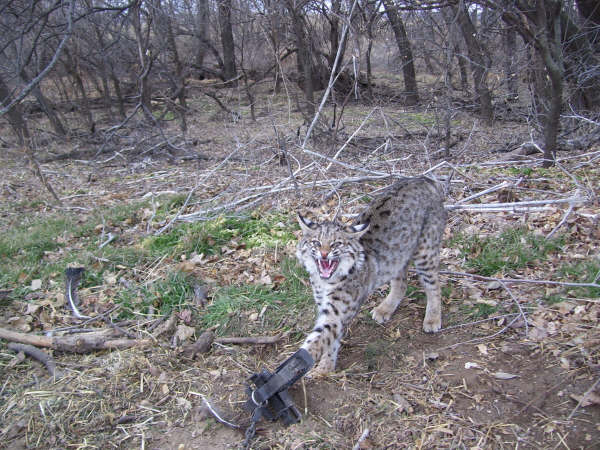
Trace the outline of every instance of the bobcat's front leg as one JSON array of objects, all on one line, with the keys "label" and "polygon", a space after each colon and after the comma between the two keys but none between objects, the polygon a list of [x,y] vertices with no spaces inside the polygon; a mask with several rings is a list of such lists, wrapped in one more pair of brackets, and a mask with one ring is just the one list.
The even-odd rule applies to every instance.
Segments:
[{"label": "bobcat's front leg", "polygon": [[341,343],[341,338],[343,334],[343,330],[341,321],[332,321],[331,318],[324,314],[319,314],[316,324],[312,331],[307,337],[302,347],[309,352],[315,361],[316,367],[312,369],[310,373],[312,377],[320,377],[334,371],[338,353]]}]

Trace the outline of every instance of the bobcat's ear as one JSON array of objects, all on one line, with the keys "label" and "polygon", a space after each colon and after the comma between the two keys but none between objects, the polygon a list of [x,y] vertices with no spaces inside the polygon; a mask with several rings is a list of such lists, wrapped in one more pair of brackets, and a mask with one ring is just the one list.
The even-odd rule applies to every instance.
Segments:
[{"label": "bobcat's ear", "polygon": [[345,227],[345,231],[354,237],[360,237],[365,233],[367,232],[370,226],[370,222],[368,220],[365,222],[360,224],[356,224]]},{"label": "bobcat's ear", "polygon": [[317,224],[305,218],[299,213],[297,213],[297,219],[300,226],[304,234],[314,230],[317,226]]}]

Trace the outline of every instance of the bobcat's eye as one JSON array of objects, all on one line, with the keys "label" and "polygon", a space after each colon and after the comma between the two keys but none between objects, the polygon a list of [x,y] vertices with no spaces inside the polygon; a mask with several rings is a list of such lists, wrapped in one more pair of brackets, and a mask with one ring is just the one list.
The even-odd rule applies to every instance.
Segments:
[{"label": "bobcat's eye", "polygon": [[342,242],[340,241],[334,241],[331,245],[332,248],[340,247],[342,244]]},{"label": "bobcat's eye", "polygon": [[321,243],[317,240],[314,240],[310,243],[314,246],[317,247],[321,247]]}]

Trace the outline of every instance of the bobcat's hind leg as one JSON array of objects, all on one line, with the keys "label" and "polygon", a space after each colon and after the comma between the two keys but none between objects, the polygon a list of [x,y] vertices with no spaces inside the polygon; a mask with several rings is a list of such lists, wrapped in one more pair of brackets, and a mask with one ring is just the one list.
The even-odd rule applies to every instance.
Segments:
[{"label": "bobcat's hind leg", "polygon": [[391,317],[403,299],[406,289],[407,264],[404,267],[390,283],[390,291],[386,298],[376,307],[372,311],[372,318],[378,323],[382,324],[390,320]]},{"label": "bobcat's hind leg", "polygon": [[441,291],[439,281],[439,240],[435,239],[431,239],[420,246],[415,256],[414,263],[421,284],[425,290],[427,301],[425,316],[423,324],[423,330],[429,333],[436,332],[441,329]]},{"label": "bobcat's hind leg", "polygon": [[[441,293],[438,278],[438,271],[420,277],[426,293],[427,301],[425,316],[423,324],[423,330],[429,333],[436,332],[441,329]],[[422,281],[426,276],[429,280],[435,278],[435,281],[431,283]]]}]

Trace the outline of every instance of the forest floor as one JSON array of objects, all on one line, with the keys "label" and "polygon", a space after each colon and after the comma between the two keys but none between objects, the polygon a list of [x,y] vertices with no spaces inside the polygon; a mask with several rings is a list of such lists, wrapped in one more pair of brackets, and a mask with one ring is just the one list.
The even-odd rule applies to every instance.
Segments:
[{"label": "forest floor", "polygon": [[[308,147],[322,156],[302,151],[295,133],[303,120],[286,98],[273,95],[252,122],[242,101],[228,97],[230,107],[245,111],[241,119],[224,116],[207,100],[197,99],[184,143],[193,153],[141,145],[144,138],[124,133],[115,151],[94,156],[99,147],[72,158],[41,163],[41,168],[63,203],[58,206],[16,149],[5,146],[0,156],[3,175],[0,181],[0,327],[39,336],[106,329],[133,339],[152,339],[147,346],[79,354],[50,351],[61,376],[53,379],[42,364],[10,349],[0,340],[0,448],[91,448],[212,449],[240,447],[249,418],[242,408],[248,376],[266,367],[271,370],[298,349],[315,316],[306,275],[294,260],[298,232],[294,211],[348,215],[358,212],[379,188],[391,182],[381,174],[419,175],[440,163],[441,133],[436,127],[442,113],[425,107],[405,108],[396,103],[374,105],[348,104],[343,117],[343,128],[334,144],[325,137]],[[507,157],[497,150],[531,140],[525,122],[500,118],[488,128],[469,112],[457,110],[451,119],[454,144],[447,162],[430,174],[443,177],[453,172],[447,205],[476,205],[469,209],[451,208],[442,251],[443,330],[433,335],[423,333],[424,295],[412,275],[406,300],[385,327],[370,319],[370,310],[386,295],[386,286],[375,292],[356,318],[343,343],[336,372],[323,379],[304,378],[291,388],[292,396],[304,419],[288,428],[277,422],[260,422],[251,448],[568,448],[600,448],[600,287],[559,284],[564,282],[597,284],[600,271],[600,221],[598,146],[559,153],[561,167],[540,169],[539,155]],[[209,351],[192,357],[183,349],[208,329],[218,337],[281,336],[273,344],[238,345],[215,341]],[[77,266],[86,268],[79,292],[81,313],[104,318],[87,323],[75,318],[65,299],[64,269]],[[41,161],[83,147],[49,140],[37,156]],[[241,432],[217,421],[204,400],[224,418],[241,426]],[[177,135],[175,120],[162,131],[169,136]],[[290,166],[279,164],[284,141]],[[460,202],[490,187],[491,193]],[[531,200],[547,200],[544,204],[522,204]],[[493,209],[474,209],[501,202]],[[557,284],[529,282],[549,279]]]}]

